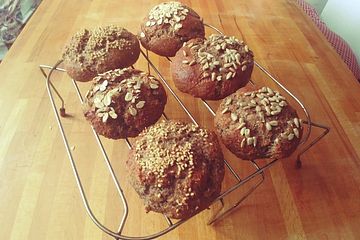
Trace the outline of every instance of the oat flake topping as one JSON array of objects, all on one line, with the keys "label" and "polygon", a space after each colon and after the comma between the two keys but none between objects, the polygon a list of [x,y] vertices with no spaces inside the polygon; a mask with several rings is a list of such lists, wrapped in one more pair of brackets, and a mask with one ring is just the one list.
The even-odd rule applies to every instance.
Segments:
[{"label": "oat flake topping", "polygon": [[164,23],[169,24],[173,27],[175,31],[181,28],[182,28],[182,24],[180,22],[185,19],[189,11],[189,10],[184,7],[180,2],[166,2],[158,5],[151,9],[149,15],[149,21],[147,21],[145,25],[148,27],[156,25],[160,25]]}]

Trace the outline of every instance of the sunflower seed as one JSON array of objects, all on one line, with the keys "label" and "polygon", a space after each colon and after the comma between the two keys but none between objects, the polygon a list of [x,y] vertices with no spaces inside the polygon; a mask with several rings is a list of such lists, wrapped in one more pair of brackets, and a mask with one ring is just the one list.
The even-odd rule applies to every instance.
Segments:
[{"label": "sunflower seed", "polygon": [[288,104],[284,101],[282,101],[278,104],[282,107],[283,107],[287,105]]},{"label": "sunflower seed", "polygon": [[257,143],[257,138],[255,137],[253,137],[253,146],[256,147]]},{"label": "sunflower seed", "polygon": [[242,71],[244,72],[247,68],[246,64],[245,66],[244,64],[241,68]]},{"label": "sunflower seed", "polygon": [[229,80],[232,76],[232,72],[228,72],[226,76],[226,80]]},{"label": "sunflower seed", "polygon": [[266,122],[265,125],[267,130],[270,131],[272,130],[272,125],[271,127],[270,123]]},{"label": "sunflower seed", "polygon": [[253,143],[253,138],[247,138],[246,141],[247,141],[247,145],[252,145]]},{"label": "sunflower seed", "polygon": [[297,118],[292,119],[294,120],[294,123],[298,129],[300,126],[299,119]]},{"label": "sunflower seed", "polygon": [[141,32],[140,35],[140,37],[144,38],[145,37],[145,33],[143,32]]},{"label": "sunflower seed", "polygon": [[109,106],[111,103],[111,97],[108,93],[107,96],[106,94],[103,100],[103,102],[105,106]]},{"label": "sunflower seed", "polygon": [[158,85],[154,83],[150,83],[150,88],[153,89],[157,89],[159,86]]},{"label": "sunflower seed", "polygon": [[187,60],[183,60],[182,63],[185,64],[189,64],[189,61]]},{"label": "sunflower seed", "polygon": [[294,134],[296,137],[297,138],[299,138],[299,132],[297,128],[294,128],[293,130]]},{"label": "sunflower seed", "polygon": [[186,57],[187,55],[185,51],[183,49],[183,56]]},{"label": "sunflower seed", "polygon": [[270,107],[269,106],[265,106],[265,108],[266,112],[270,114],[271,112]]},{"label": "sunflower seed", "polygon": [[246,139],[244,137],[243,140],[241,142],[241,148],[243,148],[245,144]]},{"label": "sunflower seed", "polygon": [[128,102],[132,100],[133,96],[131,92],[127,92],[125,96],[125,101],[127,101]]},{"label": "sunflower seed", "polygon": [[140,101],[136,104],[136,108],[140,109],[144,107],[145,101]]},{"label": "sunflower seed", "polygon": [[104,122],[104,124],[107,120],[109,116],[109,114],[107,112],[103,114],[105,115],[102,116],[102,122]]},{"label": "sunflower seed", "polygon": [[214,81],[215,81],[216,77],[216,73],[214,72],[212,72],[211,76],[211,80]]},{"label": "sunflower seed", "polygon": [[129,112],[132,116],[136,116],[137,114],[137,110],[131,106],[129,108]]},{"label": "sunflower seed", "polygon": [[116,115],[115,111],[110,111],[109,114],[110,117],[114,119],[118,118],[117,117],[117,113]]},{"label": "sunflower seed", "polygon": [[274,120],[272,121],[271,121],[268,123],[272,126],[278,126],[278,121]]},{"label": "sunflower seed", "polygon": [[106,88],[108,84],[108,81],[106,80],[100,85],[99,89],[100,91],[104,91]]},{"label": "sunflower seed", "polygon": [[287,138],[290,142],[294,137],[294,134],[292,133],[290,133]]},{"label": "sunflower seed", "polygon": [[246,127],[242,127],[244,128],[241,128],[240,133],[243,137],[245,134],[246,129],[247,131]]},{"label": "sunflower seed", "polygon": [[246,129],[245,131],[245,135],[246,137],[250,137],[250,129]]},{"label": "sunflower seed", "polygon": [[230,105],[232,101],[231,97],[230,99],[229,97],[227,100],[226,98],[225,105]]},{"label": "sunflower seed", "polygon": [[234,122],[238,120],[238,117],[235,113],[231,113],[231,118],[233,122],[234,120]]},{"label": "sunflower seed", "polygon": [[260,112],[261,111],[261,107],[257,105],[255,108],[256,112]]}]

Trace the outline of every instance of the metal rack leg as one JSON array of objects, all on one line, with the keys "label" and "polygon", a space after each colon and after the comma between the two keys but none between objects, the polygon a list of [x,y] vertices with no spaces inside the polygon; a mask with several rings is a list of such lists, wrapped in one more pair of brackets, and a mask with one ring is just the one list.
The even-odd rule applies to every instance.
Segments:
[{"label": "metal rack leg", "polygon": [[296,168],[300,169],[302,167],[301,156],[312,147],[316,144],[324,137],[329,133],[330,129],[329,127],[317,123],[304,121],[301,123],[310,125],[313,127],[319,128],[324,130],[322,133],[306,146],[298,153],[296,163]]},{"label": "metal rack leg", "polygon": [[[60,100],[61,102],[61,106],[59,110],[60,116],[62,117],[66,117],[66,113],[64,105],[64,100],[61,95],[51,81],[49,81],[49,84],[50,86],[54,91]],[[48,77],[46,73],[45,72],[44,68],[49,68],[51,69],[53,67],[42,65],[39,66],[39,67],[41,71],[45,78],[46,79]],[[54,66],[55,69],[58,70],[57,68],[62,62],[62,60],[59,60]]]}]

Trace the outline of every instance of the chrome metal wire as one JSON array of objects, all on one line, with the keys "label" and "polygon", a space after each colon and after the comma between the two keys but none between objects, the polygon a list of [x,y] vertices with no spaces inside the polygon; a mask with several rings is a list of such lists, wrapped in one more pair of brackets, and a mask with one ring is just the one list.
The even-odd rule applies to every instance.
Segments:
[{"label": "chrome metal wire", "polygon": [[[187,218],[173,223],[171,219],[165,216],[168,227],[150,235],[144,236],[127,236],[122,234],[122,230],[124,229],[128,215],[128,211],[129,207],[126,198],[119,181],[109,159],[101,140],[93,128],[92,131],[103,156],[106,165],[114,183],[122,204],[123,210],[117,231],[111,230],[98,221],[91,208],[89,203],[80,178],[75,161],[70,150],[70,145],[66,136],[65,130],[62,124],[61,117],[66,117],[65,108],[65,103],[60,93],[54,85],[51,80],[52,75],[54,71],[65,72],[65,69],[58,67],[62,61],[58,61],[54,66],[40,65],[40,69],[46,80],[46,85],[52,107],[54,111],[56,119],[65,147],[75,178],[81,197],[87,213],[94,223],[103,231],[116,239],[135,240],[145,240],[159,237],[167,233],[176,228],[188,220]],[[238,174],[228,161],[224,160],[226,166],[233,177],[237,180],[235,184],[225,190],[218,196],[214,202],[219,201],[222,207],[214,213],[213,217],[209,220],[208,224],[212,224],[227,215],[234,210],[257,188],[262,184],[265,178],[264,171],[272,166],[272,165],[280,159],[274,159],[261,167],[254,161],[248,161],[255,169],[252,173],[242,178]],[[328,127],[312,122],[309,114],[307,110],[300,100],[265,69],[259,63],[255,62],[255,66],[263,72],[268,78],[274,82],[300,105],[305,114],[306,119],[303,123],[307,125],[307,130],[300,143],[305,144],[308,140],[312,127],[321,128],[324,132],[307,145],[303,147],[297,156],[297,167],[301,166],[300,156],[307,151],[325,136],[329,131]],[[150,74],[150,67],[156,74],[193,123],[199,125],[192,114],[177,95],[160,72],[150,60],[148,52],[141,51],[142,56],[147,60],[148,66],[148,71]],[[258,176],[260,180],[253,185],[242,195],[238,199],[236,203],[225,209],[224,199],[230,194],[240,187],[249,182]],[[81,103],[83,103],[83,98],[79,88],[76,82],[72,80],[76,92]],[[211,115],[215,116],[215,112],[206,101],[201,100]],[[61,102],[60,113],[57,106],[54,97],[53,90]],[[221,34],[223,33],[216,28],[207,24],[203,24]],[[125,139],[126,145],[130,150],[132,147],[130,141]],[[167,115],[163,113],[163,118],[168,119]],[[50,70],[47,75],[45,69]]]}]

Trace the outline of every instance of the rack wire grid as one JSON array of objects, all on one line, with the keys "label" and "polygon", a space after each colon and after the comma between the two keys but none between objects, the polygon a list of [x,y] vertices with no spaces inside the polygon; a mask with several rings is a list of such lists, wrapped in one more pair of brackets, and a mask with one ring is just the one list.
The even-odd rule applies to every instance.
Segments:
[{"label": "rack wire grid", "polygon": [[[59,66],[62,62],[60,59],[54,66],[44,65],[39,65],[40,69],[46,80],[46,87],[55,116],[75,178],[81,197],[87,213],[93,222],[104,232],[116,239],[133,240],[145,240],[157,238],[171,231],[187,221],[189,219],[181,219],[176,222],[164,215],[167,227],[147,236],[127,236],[122,234],[128,216],[129,208],[127,199],[121,187],[120,182],[115,172],[102,142],[95,130],[91,127],[94,136],[102,154],[121,201],[123,209],[123,213],[117,230],[113,231],[102,224],[95,216],[90,206],[74,159],[72,154],[70,145],[64,129],[61,117],[66,117],[65,106],[65,101],[57,89],[52,82],[51,78],[54,71],[63,72],[67,71]],[[248,175],[241,178],[232,165],[226,159],[224,162],[231,175],[235,178],[236,183],[221,192],[221,194],[213,201],[212,205],[216,202],[220,202],[221,206],[213,215],[208,222],[209,225],[214,223],[237,208],[250,194],[262,184],[265,178],[264,171],[281,159],[274,159],[261,166],[253,160],[244,162],[250,163],[255,170]],[[259,69],[272,81],[292,98],[300,106],[306,117],[302,122],[306,126],[306,130],[300,142],[301,148],[296,157],[296,167],[301,169],[301,156],[323,138],[330,131],[329,127],[313,122],[304,104],[291,92],[285,87],[265,68],[255,61],[255,66]],[[149,58],[148,51],[141,50],[141,54],[147,61],[148,72],[150,75],[150,68],[154,71],[181,108],[195,125],[199,125],[192,114],[168,83],[161,73]],[[225,208],[224,200],[228,195],[236,190],[256,177],[260,178],[254,184],[236,199],[235,203]],[[323,132],[309,142],[309,137],[311,133],[312,127],[320,128]],[[76,81],[72,80],[72,82],[81,104],[83,103],[83,97],[78,86]],[[200,99],[211,115],[215,116],[215,111],[207,101]],[[53,92],[61,100],[61,108],[56,105]],[[204,24],[207,27],[213,30],[219,34],[224,34],[212,25]],[[128,149],[132,148],[130,141],[125,139]],[[168,119],[165,113],[163,113],[163,118]],[[254,84],[253,80],[250,80],[250,84]],[[170,61],[172,59],[166,58]],[[49,70],[47,74],[46,70]]]}]

